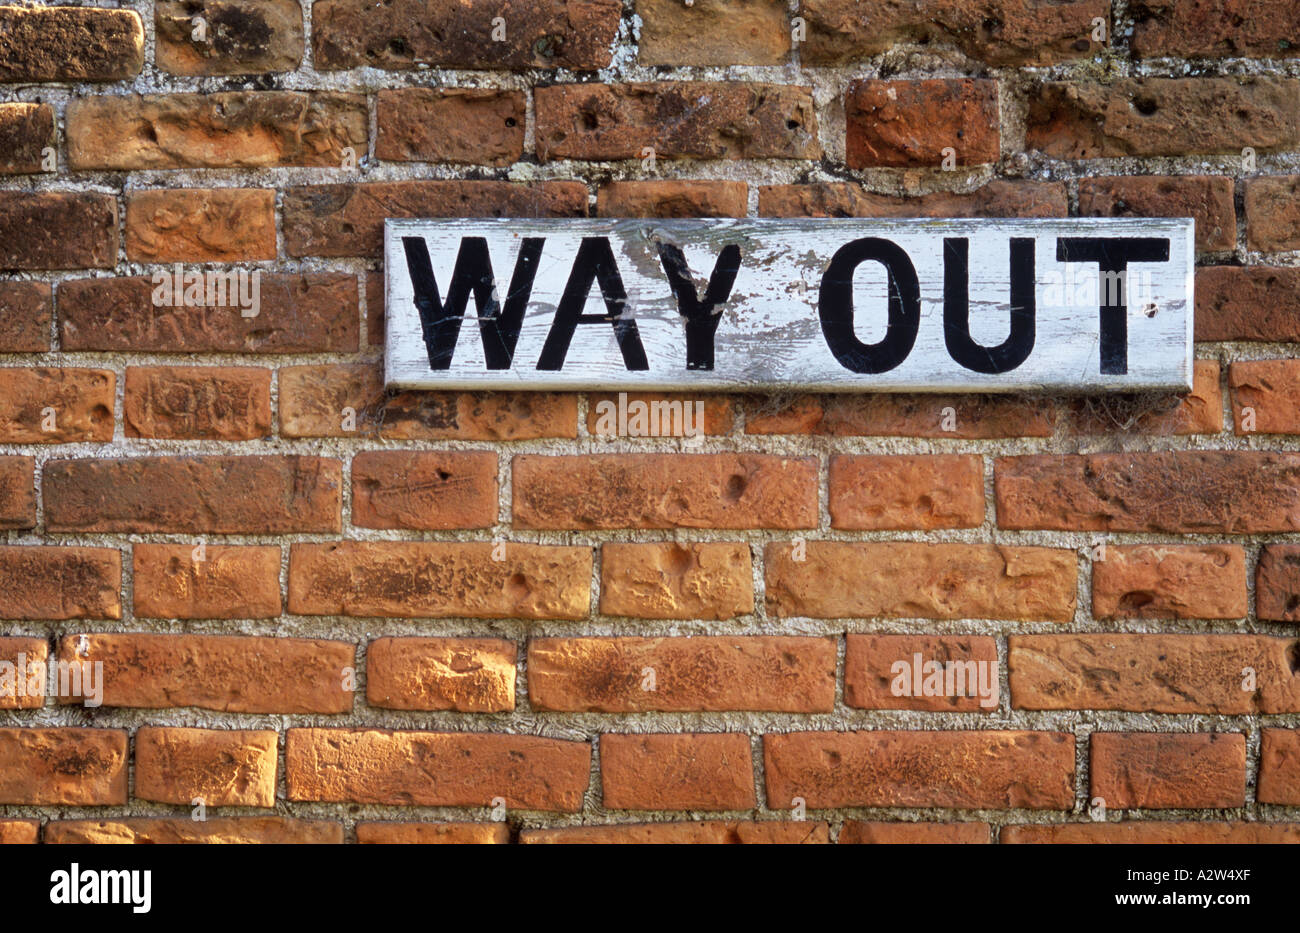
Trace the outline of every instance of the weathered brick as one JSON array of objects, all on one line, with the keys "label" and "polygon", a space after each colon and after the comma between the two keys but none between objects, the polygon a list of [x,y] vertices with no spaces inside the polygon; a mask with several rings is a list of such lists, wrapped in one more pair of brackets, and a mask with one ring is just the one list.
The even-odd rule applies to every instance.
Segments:
[{"label": "weathered brick", "polygon": [[1147,393],[1119,393],[1073,398],[1065,407],[1064,427],[1070,434],[1083,435],[1118,434],[1141,435],[1175,435],[1218,434],[1224,429],[1223,403],[1219,361],[1197,359],[1193,366],[1193,387],[1191,392],[1159,394]]},{"label": "weathered brick", "polygon": [[137,262],[232,262],[244,260],[267,260],[276,258],[275,191],[268,189],[243,189],[237,188],[195,189],[137,189],[127,193],[126,228],[126,250],[128,258]]},{"label": "weathered brick", "polygon": [[1293,670],[1300,647],[1295,640],[1252,635],[1128,634],[1076,634],[1068,635],[1012,635],[1009,640],[1009,678],[1013,709],[1088,709],[1164,713],[1212,713],[1225,715],[1300,712],[1300,679]]},{"label": "weathered brick", "polygon": [[991,844],[991,829],[990,824],[979,822],[939,823],[911,822],[885,822],[846,820],[840,831],[838,842],[842,844],[927,844]]},{"label": "weathered brick", "polygon": [[[621,6],[618,0],[466,0],[455,3],[424,4],[423,0],[395,0],[377,7],[368,0],[324,0],[312,6],[313,58],[318,70],[339,70],[365,66],[393,70],[424,66],[494,69],[562,68],[584,70],[604,68],[611,63],[613,42],[620,22]],[[503,39],[494,31],[499,17],[508,25]]]},{"label": "weathered brick", "polygon": [[1246,236],[1248,248],[1264,252],[1288,251],[1300,249],[1300,211],[1297,207],[1297,200],[1300,196],[1300,175],[1262,177],[1248,179],[1245,185],[1244,206],[1247,225]]},{"label": "weathered brick", "polygon": [[644,159],[647,147],[659,158],[732,159],[819,159],[822,153],[811,90],[806,87],[740,82],[689,82],[673,81],[610,85],[583,83],[535,88],[537,157],[543,162],[555,159],[599,160]]},{"label": "weathered brick", "polygon": [[1266,728],[1261,731],[1260,761],[1256,797],[1259,802],[1293,806],[1300,805],[1300,731],[1292,729]]},{"label": "weathered brick", "polygon": [[53,152],[56,145],[55,113],[49,104],[24,103],[0,103],[0,173],[17,174],[32,174],[52,170],[55,165],[46,166],[46,151]]},{"label": "weathered brick", "polygon": [[47,352],[50,348],[50,326],[53,315],[53,289],[48,283],[25,281],[0,281],[0,352]]},{"label": "weathered brick", "polygon": [[70,100],[66,114],[67,156],[73,171],[202,168],[257,168],[273,166],[343,167],[348,150],[357,159],[368,150],[368,114],[364,95],[331,92],[241,91],[209,94],[176,94],[90,97]]},{"label": "weathered brick", "polygon": [[[295,71],[301,61],[304,49],[303,13],[298,0],[159,0],[155,5],[155,63],[160,70],[178,75],[226,75],[261,74]],[[207,24],[207,34],[196,40],[193,21],[197,16]]]},{"label": "weathered brick", "polygon": [[279,578],[281,555],[280,546],[208,546],[136,543],[132,546],[134,612],[137,618],[198,619],[249,619],[278,617],[282,611]]},{"label": "weathered brick", "polygon": [[936,807],[970,809],[1069,809],[1074,803],[1074,736],[1065,733],[1018,731],[988,731],[930,732],[876,731],[868,732],[803,732],[764,735],[764,756],[768,806],[775,809],[791,807],[793,797],[802,797],[810,809],[853,807]]},{"label": "weathered brick", "polygon": [[498,516],[497,453],[490,451],[416,451],[377,450],[359,452],[352,461],[352,518],[354,526],[371,528],[430,529],[482,528],[494,525]]},{"label": "weathered brick", "polygon": [[505,823],[427,823],[363,822],[356,825],[357,840],[358,844],[506,844],[510,842],[510,827]]},{"label": "weathered brick", "polygon": [[507,441],[554,437],[573,438],[577,436],[577,396],[570,393],[514,392],[459,393],[411,391],[400,393],[387,399],[383,411],[382,437],[396,440],[466,440]]},{"label": "weathered brick", "polygon": [[60,546],[0,546],[0,618],[15,620],[121,619],[121,553],[115,548]]},{"label": "weathered brick", "polygon": [[1195,285],[1195,340],[1200,341],[1300,341],[1300,268],[1268,266],[1210,266],[1196,268]]},{"label": "weathered brick", "polygon": [[674,180],[658,181],[617,181],[601,186],[597,198],[597,214],[603,217],[657,217],[666,218],[727,217],[746,217],[748,210],[748,187],[745,182],[731,181]]},{"label": "weathered brick", "polygon": [[36,508],[34,478],[34,458],[26,456],[0,456],[0,530],[26,529],[34,527],[36,522]]},{"label": "weathered brick", "polygon": [[160,367],[127,367],[124,394],[124,430],[127,437],[215,440],[251,440],[271,434],[270,370],[250,367]]},{"label": "weathered brick", "polygon": [[613,454],[586,456],[517,455],[513,459],[513,522],[520,528],[593,529],[624,528],[811,528],[817,526],[817,463],[814,457],[784,457],[756,454]]},{"label": "weathered brick", "polygon": [[229,352],[259,354],[356,351],[359,343],[358,289],[355,275],[312,272],[300,274],[260,274],[257,280],[258,314],[245,318],[242,307],[230,305],[209,307],[153,302],[154,279],[144,276],[63,280],[58,288],[60,341],[63,350],[208,353]]},{"label": "weathered brick", "polygon": [[1233,362],[1229,368],[1228,383],[1230,387],[1235,429],[1238,435],[1255,433],[1270,434],[1300,434],[1300,417],[1295,409],[1300,396],[1300,360],[1281,359],[1277,360],[1254,360]]},{"label": "weathered brick", "polygon": [[39,820],[13,819],[0,820],[0,845],[17,844],[37,844],[40,826]]},{"label": "weathered brick", "polygon": [[603,806],[608,809],[653,810],[746,810],[757,806],[749,735],[730,733],[707,734],[605,734],[600,737],[600,759]]},{"label": "weathered brick", "polygon": [[[999,707],[998,645],[993,637],[964,635],[886,635],[848,634],[844,678],[844,699],[847,706],[869,709],[906,709],[945,712],[995,712]],[[945,668],[951,668],[953,676],[945,678]]]},{"label": "weathered brick", "polygon": [[1140,176],[1083,178],[1079,183],[1079,216],[1112,217],[1192,217],[1195,221],[1196,249],[1203,251],[1231,251],[1236,247],[1237,230],[1233,179],[1227,176]]},{"label": "weathered brick", "polygon": [[1091,736],[1091,797],[1102,799],[1108,809],[1143,809],[1207,807],[1224,808],[1239,807],[1245,804],[1246,765],[1246,742],[1243,733],[1190,733],[1178,734],[1152,733],[1095,732]]},{"label": "weathered brick", "polygon": [[115,376],[112,370],[32,368],[0,367],[0,396],[6,400],[0,419],[0,443],[56,444],[80,441],[109,441],[113,437]]},{"label": "weathered brick", "polygon": [[118,248],[118,208],[115,196],[93,192],[61,191],[0,191],[0,270],[35,270],[89,268],[111,268],[116,263]]},{"label": "weathered brick", "polygon": [[773,636],[696,636],[661,638],[538,638],[530,641],[528,651],[528,679],[530,703],[534,709],[573,712],[627,713],[649,711],[743,711],[830,712],[835,696],[836,641],[831,638]]},{"label": "weathered brick", "polygon": [[629,823],[523,830],[518,841],[523,844],[824,844],[829,843],[829,827],[825,821],[731,821],[706,820],[683,822]]},{"label": "weathered brick", "polygon": [[1300,529],[1300,455],[1277,452],[1233,451],[1162,451],[1156,452],[1000,457],[995,462],[995,493],[998,524],[1001,528],[1220,533],[1237,534]]},{"label": "weathered brick", "polygon": [[494,558],[497,546],[490,542],[370,542],[342,541],[330,543],[295,543],[291,548],[289,576],[289,611],[296,614],[438,618],[448,617],[578,619],[588,616],[592,549],[507,542],[503,561]]},{"label": "weathered brick", "polygon": [[580,182],[560,181],[526,185],[487,180],[424,180],[302,186],[288,189],[283,196],[283,218],[286,248],[290,256],[380,256],[383,224],[385,218],[500,217],[581,217],[587,214],[587,188]]},{"label": "weathered brick", "polygon": [[669,543],[626,543],[608,542],[602,545],[600,611],[607,615],[663,619],[728,619],[754,612],[751,556],[748,544],[717,542],[687,544]]},{"label": "weathered brick", "polygon": [[1140,0],[1129,10],[1135,19],[1131,45],[1135,54],[1143,58],[1178,57],[1249,57],[1278,58],[1295,56],[1300,48],[1296,38],[1300,31],[1300,10],[1289,0],[1202,0],[1190,3],[1179,0]]},{"label": "weathered brick", "polygon": [[1249,612],[1244,550],[1234,545],[1177,546],[1164,545],[1106,546],[1105,559],[1093,561],[1092,588],[1092,614],[1095,619],[1130,618],[1170,618],[1235,619],[1244,617]]},{"label": "weathered brick", "polygon": [[371,641],[367,649],[367,700],[370,706],[406,710],[453,710],[461,712],[491,713],[514,710],[515,705],[516,649],[514,642],[500,639],[389,637]]},{"label": "weathered brick", "polygon": [[55,6],[34,8],[5,6],[0,8],[0,82],[55,82],[114,81],[133,76],[141,71],[144,59],[144,30],[139,14],[131,10],[89,7]]},{"label": "weathered brick", "polygon": [[206,807],[234,806],[270,807],[275,805],[277,758],[277,732],[265,730],[220,730],[145,726],[135,733],[135,760],[134,797],[143,800],[189,805],[198,797]]},{"label": "weathered brick", "polygon": [[0,637],[0,710],[23,709],[38,709],[44,706],[47,683],[48,642],[44,638],[24,637]]},{"label": "weathered brick", "polygon": [[299,820],[281,817],[265,816],[227,818],[209,817],[206,821],[197,822],[186,816],[175,818],[115,818],[99,820],[61,820],[49,822],[45,827],[43,841],[49,844],[341,844],[343,840],[342,824],[336,822]]},{"label": "weathered brick", "polygon": [[433,88],[415,87],[379,91],[377,98],[377,132],[375,152],[381,160],[508,165],[522,158],[526,120],[526,95],[521,91],[506,91],[487,88]]},{"label": "weathered brick", "polygon": [[996,80],[948,79],[893,81],[869,79],[851,82],[844,99],[847,125],[846,148],[847,164],[851,168],[923,166],[938,169],[953,152],[958,166],[968,166],[996,162],[1000,156],[998,89]]},{"label": "weathered brick", "polygon": [[95,531],[228,534],[232,533],[339,532],[341,524],[341,464],[336,460],[294,455],[282,455],[149,457],[114,460],[51,460],[44,466],[43,481],[47,528],[52,531]]},{"label": "weathered brick", "polygon": [[587,743],[520,735],[345,729],[294,728],[286,733],[286,768],[289,800],[370,803],[401,805],[487,807],[498,796],[512,809],[578,812],[589,783],[591,746]]},{"label": "weathered brick", "polygon": [[352,710],[353,693],[344,687],[347,671],[355,665],[355,646],[350,642],[298,638],[128,633],[73,635],[59,639],[59,659],[102,663],[103,705],[109,707],[165,708],[192,707],[235,713],[344,713]]},{"label": "weathered brick", "polygon": [[977,4],[962,0],[921,0],[909,3],[863,4],[855,0],[801,0],[800,13],[807,23],[807,36],[799,48],[804,65],[838,65],[878,55],[901,43],[956,47],[966,56],[991,64],[1048,64],[1097,53],[1100,44],[1091,40],[1095,18],[1109,19],[1109,0],[1065,0],[1061,2],[1037,0],[986,0]]},{"label": "weathered brick", "polygon": [[829,470],[829,509],[833,527],[860,530],[897,530],[977,527],[984,522],[983,460],[977,455],[836,455],[831,458]]},{"label": "weathered brick", "polygon": [[791,48],[791,34],[787,19],[787,5],[779,0],[695,0],[685,7],[677,0],[636,0],[635,9],[642,22],[637,60],[643,65],[712,66],[743,65],[778,65],[787,61]]},{"label": "weathered brick", "polygon": [[632,437],[689,436],[688,427],[697,436],[719,436],[729,434],[734,426],[734,407],[732,397],[691,393],[624,392],[620,393],[593,393],[588,396],[587,431],[595,437]]},{"label": "weathered brick", "polygon": [[127,799],[127,734],[124,730],[75,728],[0,728],[0,803],[57,806],[84,806],[126,804]]},{"label": "weathered brick", "polygon": [[797,553],[789,542],[770,542],[765,549],[767,609],[775,617],[805,616],[819,618],[916,617],[938,619],[980,618],[987,619],[1069,621],[1074,615],[1077,572],[1075,551],[1053,548],[947,543],[810,541]]},{"label": "weathered brick", "polygon": [[1066,217],[1069,209],[1067,192],[1063,183],[995,179],[970,192],[939,192],[903,197],[869,192],[859,184],[847,182],[771,185],[759,187],[758,212],[762,217]]},{"label": "weathered brick", "polygon": [[289,366],[279,370],[279,434],[284,437],[372,437],[376,435],[387,404],[381,367],[370,363]]},{"label": "weathered brick", "polygon": [[848,396],[798,396],[792,401],[758,399],[748,407],[745,431],[749,434],[807,434],[837,436],[895,436],[933,438],[972,439],[1012,437],[1049,437],[1053,433],[1055,418],[1051,405],[1039,399],[1009,396],[876,394]]},{"label": "weathered brick", "polygon": [[1262,620],[1296,622],[1300,620],[1300,545],[1269,544],[1261,550],[1256,577],[1257,616]]},{"label": "weathered brick", "polygon": [[1165,845],[1208,844],[1300,844],[1300,823],[1225,822],[1207,821],[1126,820],[1114,823],[1106,822],[1021,825],[1006,826],[1001,831],[1000,842],[1007,844],[1123,844]]},{"label": "weathered brick", "polygon": [[1133,156],[1178,156],[1191,154],[1238,153],[1246,146],[1261,151],[1294,147],[1300,140],[1300,81],[1274,77],[1217,77],[1161,78],[1122,78],[1110,84],[1047,82],[1031,94],[1026,129],[1026,146],[1058,159],[1088,159]]}]

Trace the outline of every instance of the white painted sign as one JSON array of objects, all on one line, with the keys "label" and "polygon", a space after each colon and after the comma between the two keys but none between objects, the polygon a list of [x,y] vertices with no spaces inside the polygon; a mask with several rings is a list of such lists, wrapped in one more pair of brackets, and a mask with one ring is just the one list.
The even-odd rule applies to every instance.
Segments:
[{"label": "white painted sign", "polygon": [[385,223],[386,377],[391,386],[438,389],[611,390],[1030,391],[1185,390],[1191,388],[1194,233],[1191,219],[861,220],[389,220]]}]

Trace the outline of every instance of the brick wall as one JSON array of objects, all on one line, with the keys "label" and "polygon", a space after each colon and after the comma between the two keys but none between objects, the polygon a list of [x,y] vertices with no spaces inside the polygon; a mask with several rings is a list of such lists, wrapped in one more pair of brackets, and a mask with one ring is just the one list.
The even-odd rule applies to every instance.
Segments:
[{"label": "brick wall", "polygon": [[[102,706],[12,688],[0,702],[0,841],[509,841],[1300,841],[1300,408],[1300,9],[1290,0],[940,0],[871,4],[840,0],[391,0],[163,0],[105,6],[3,7],[0,17],[0,660],[101,670]],[[596,395],[383,392],[380,240],[383,217],[582,216],[1194,216],[1198,235],[1195,389],[1187,396],[1083,399],[961,396],[708,397],[704,439],[596,437]],[[154,299],[155,275],[173,266],[261,272],[259,313]],[[992,671],[995,698],[896,694],[892,666],[917,657]]]}]

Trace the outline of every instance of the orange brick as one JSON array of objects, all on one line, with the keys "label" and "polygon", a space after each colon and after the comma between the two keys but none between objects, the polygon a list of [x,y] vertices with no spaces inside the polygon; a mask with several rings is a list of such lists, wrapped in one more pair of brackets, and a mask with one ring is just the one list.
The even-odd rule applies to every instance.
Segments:
[{"label": "orange brick", "polygon": [[1265,546],[1261,551],[1256,576],[1256,593],[1257,615],[1262,620],[1295,622],[1300,620],[1300,546],[1275,544]]},{"label": "orange brick", "polygon": [[984,522],[983,458],[973,455],[926,455],[916,456],[838,455],[831,458],[829,472],[829,507],[833,527],[858,530],[897,530],[977,527]]},{"label": "orange brick", "polygon": [[35,844],[38,840],[40,825],[39,820],[13,819],[0,820],[0,845],[15,844]]},{"label": "orange brick", "polygon": [[838,838],[839,844],[943,844],[991,844],[991,828],[989,824],[980,822],[938,823],[878,822],[850,820],[844,823]]},{"label": "orange brick", "polygon": [[0,417],[0,443],[25,444],[53,444],[86,441],[106,442],[112,439],[114,427],[115,374],[109,370],[0,367],[0,397],[5,398],[5,407]]},{"label": "orange brick", "polygon": [[1054,430],[1055,414],[1052,405],[1039,399],[1009,396],[879,394],[836,396],[797,396],[792,402],[759,400],[749,406],[745,429],[747,434],[805,434],[835,436],[894,436],[932,438],[971,439],[1014,437],[1050,437]]},{"label": "orange brick", "polygon": [[34,478],[34,458],[27,456],[0,456],[0,531],[30,529],[36,525],[36,508]]},{"label": "orange brick", "polygon": [[236,441],[260,438],[271,434],[270,370],[246,367],[129,367],[126,372],[124,402],[124,426],[126,437]]},{"label": "orange brick", "polygon": [[601,735],[600,747],[603,805],[608,809],[655,810],[742,810],[756,807],[756,799],[749,737],[744,734],[713,734]]},{"label": "orange brick", "polygon": [[510,829],[506,823],[422,823],[365,822],[356,824],[357,842],[361,844],[506,844],[510,842]]},{"label": "orange brick", "polygon": [[173,189],[144,189],[128,192],[126,215],[126,250],[128,258],[136,262],[232,262],[276,259],[275,191],[268,189]]},{"label": "orange brick", "polygon": [[499,639],[390,637],[372,640],[367,649],[367,701],[371,706],[407,710],[450,710],[484,713],[509,711],[515,708],[516,650],[514,642]]},{"label": "orange brick", "polygon": [[597,197],[597,214],[602,217],[663,218],[727,217],[744,218],[748,211],[748,187],[745,182],[680,180],[657,181],[615,181],[600,187]]},{"label": "orange brick", "polygon": [[1136,546],[1106,546],[1104,560],[1094,560],[1092,592],[1094,618],[1199,618],[1232,619],[1244,617],[1249,609],[1244,550],[1234,545],[1184,546],[1140,545]]},{"label": "orange brick", "polygon": [[594,436],[603,438],[634,437],[687,436],[687,427],[696,436],[718,436],[730,433],[735,422],[732,397],[681,393],[601,393],[588,395],[587,431]]},{"label": "orange brick", "polygon": [[828,823],[816,821],[773,821],[710,821],[635,823],[528,830],[521,832],[519,841],[524,844],[823,844],[830,842]]},{"label": "orange brick", "polygon": [[178,818],[114,818],[99,820],[57,820],[46,824],[43,842],[54,844],[340,844],[344,841],[342,826],[338,822],[300,820],[269,816],[226,818],[209,817],[205,822],[196,822],[187,816]]},{"label": "orange brick", "polygon": [[625,543],[607,542],[601,548],[601,587],[600,612],[608,615],[663,619],[726,619],[751,613],[754,608],[751,558],[748,544],[739,543]]},{"label": "orange brick", "polygon": [[139,543],[133,545],[134,611],[138,618],[231,619],[275,618],[281,614],[280,576],[281,549],[277,546],[200,546]]},{"label": "orange brick", "polygon": [[496,524],[498,513],[497,453],[488,451],[408,451],[383,450],[359,452],[352,461],[352,517],[354,525],[367,528],[432,529],[484,528]]},{"label": "orange brick", "polygon": [[1292,729],[1266,728],[1261,731],[1260,759],[1256,798],[1259,802],[1292,806],[1300,805],[1300,731]]},{"label": "orange brick", "polygon": [[1157,396],[1146,394],[1117,394],[1090,396],[1076,399],[1067,404],[1065,426],[1069,434],[1086,435],[1114,434],[1133,435],[1175,435],[1218,434],[1224,427],[1222,391],[1220,385],[1220,364],[1213,360],[1195,360],[1193,370],[1193,387],[1190,393],[1173,393]]},{"label": "orange brick", "polygon": [[0,546],[0,619],[24,620],[107,619],[121,619],[121,553],[114,548],[31,546]]},{"label": "orange brick", "polygon": [[577,436],[577,396],[573,394],[519,392],[465,393],[412,391],[401,393],[387,399],[383,409],[382,437],[396,440],[470,440],[505,441],[555,437],[572,438]]},{"label": "orange brick", "polygon": [[1228,808],[1244,806],[1245,800],[1246,770],[1246,741],[1243,733],[1144,733],[1094,732],[1091,737],[1091,797],[1101,797],[1108,809],[1187,808],[1205,807]]},{"label": "orange brick", "polygon": [[142,727],[135,735],[135,767],[134,796],[143,800],[189,805],[197,798],[207,807],[233,806],[270,807],[275,805],[277,757],[277,732],[262,730],[218,730],[187,728]]},{"label": "orange brick", "polygon": [[75,728],[0,729],[0,804],[63,806],[87,806],[125,804],[127,800],[127,734],[124,730]]},{"label": "orange brick", "polygon": [[955,154],[956,164],[961,167],[997,162],[1000,156],[998,85],[994,80],[961,79],[899,80],[854,80],[849,86],[845,96],[846,138],[846,162],[851,169],[918,166],[938,169],[950,151]]},{"label": "orange brick", "polygon": [[44,638],[18,637],[0,637],[0,709],[24,709],[41,708],[44,704],[47,682],[48,643]]},{"label": "orange brick", "polygon": [[1228,381],[1230,387],[1235,430],[1238,435],[1261,434],[1300,434],[1300,417],[1297,413],[1297,404],[1300,400],[1300,360],[1258,360],[1234,362],[1230,365]]},{"label": "orange brick", "polygon": [[279,433],[284,437],[371,437],[377,434],[386,404],[381,368],[371,363],[291,366],[279,369]]},{"label": "orange brick", "polygon": [[959,712],[996,712],[999,708],[999,670],[997,644],[993,637],[961,635],[944,636],[848,634],[844,675],[844,699],[847,706],[870,709],[906,709]]}]

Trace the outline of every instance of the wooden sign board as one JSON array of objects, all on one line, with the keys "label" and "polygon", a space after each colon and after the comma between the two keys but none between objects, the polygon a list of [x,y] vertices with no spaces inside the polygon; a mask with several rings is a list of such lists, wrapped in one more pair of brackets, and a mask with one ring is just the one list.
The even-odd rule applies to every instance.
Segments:
[{"label": "wooden sign board", "polygon": [[1191,386],[1194,235],[1192,219],[832,220],[389,220],[385,223],[386,379],[394,387],[471,390],[1022,391],[1188,390]]}]

